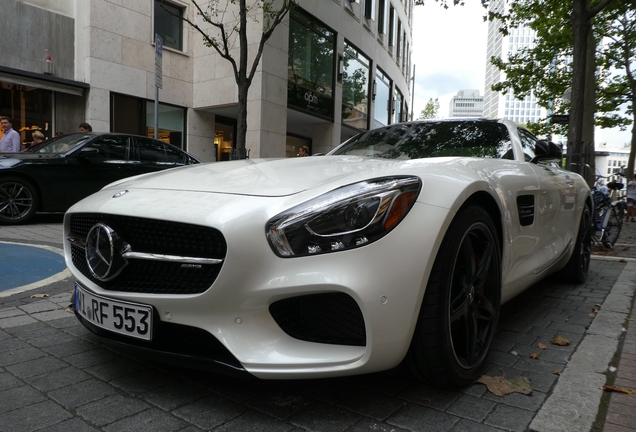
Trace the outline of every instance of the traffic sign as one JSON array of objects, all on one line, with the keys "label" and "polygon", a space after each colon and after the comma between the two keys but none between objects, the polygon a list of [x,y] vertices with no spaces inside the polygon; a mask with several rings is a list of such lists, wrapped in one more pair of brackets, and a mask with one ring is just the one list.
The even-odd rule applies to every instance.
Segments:
[{"label": "traffic sign", "polygon": [[553,125],[554,124],[568,124],[569,122],[569,114],[564,114],[566,115],[553,115],[551,116]]},{"label": "traffic sign", "polygon": [[163,43],[163,39],[157,34],[155,34],[155,84],[156,88],[162,88],[162,59]]}]

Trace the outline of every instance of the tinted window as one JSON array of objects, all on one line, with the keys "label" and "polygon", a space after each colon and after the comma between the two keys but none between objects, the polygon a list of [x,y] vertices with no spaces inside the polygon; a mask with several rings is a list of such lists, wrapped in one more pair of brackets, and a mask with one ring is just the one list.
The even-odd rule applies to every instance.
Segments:
[{"label": "tinted window", "polygon": [[367,132],[354,137],[332,154],[347,154],[398,159],[412,159],[434,157],[450,157],[461,156],[466,157],[507,158],[512,159],[510,138],[507,129],[504,125],[495,122],[473,121],[446,121],[442,122],[429,122],[410,125],[396,125]]},{"label": "tinted window", "polygon": [[175,146],[151,139],[140,138],[136,138],[138,150],[139,160],[143,162],[152,162],[174,164],[185,164],[185,154]]},{"label": "tinted window", "polygon": [[518,130],[524,154],[525,161],[530,161],[535,155],[536,138],[533,137],[530,133],[523,129]]},{"label": "tinted window", "polygon": [[91,156],[91,160],[100,161],[126,161],[130,159],[130,141],[128,137],[120,136],[101,136],[90,143],[85,147],[98,149],[98,155]]}]

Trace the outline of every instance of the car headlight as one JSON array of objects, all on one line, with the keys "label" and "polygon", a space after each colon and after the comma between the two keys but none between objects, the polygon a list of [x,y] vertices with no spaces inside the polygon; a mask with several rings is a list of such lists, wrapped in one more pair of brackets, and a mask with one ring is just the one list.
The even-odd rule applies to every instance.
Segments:
[{"label": "car headlight", "polygon": [[422,181],[417,177],[389,177],[369,180],[341,187],[288,210],[270,219],[266,226],[266,234],[273,251],[281,257],[291,257],[313,255],[351,249],[374,242],[390,232],[404,217],[412,207],[420,191]]}]

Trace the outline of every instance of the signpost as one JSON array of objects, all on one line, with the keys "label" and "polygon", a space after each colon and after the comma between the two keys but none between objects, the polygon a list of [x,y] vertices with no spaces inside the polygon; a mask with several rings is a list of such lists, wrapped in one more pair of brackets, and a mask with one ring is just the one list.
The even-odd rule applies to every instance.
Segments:
[{"label": "signpost", "polygon": [[155,34],[155,90],[154,113],[154,138],[158,140],[158,111],[159,89],[162,88],[162,62],[163,40],[158,34]]},{"label": "signpost", "polygon": [[551,117],[553,125],[554,124],[568,124],[569,122],[569,114],[564,114],[566,115],[552,115]]}]

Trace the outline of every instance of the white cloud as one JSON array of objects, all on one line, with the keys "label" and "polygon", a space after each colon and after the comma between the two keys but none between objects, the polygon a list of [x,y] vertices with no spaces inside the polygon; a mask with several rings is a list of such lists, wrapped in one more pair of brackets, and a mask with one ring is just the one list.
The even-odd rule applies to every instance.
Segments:
[{"label": "white cloud", "polygon": [[412,62],[415,66],[414,116],[416,119],[430,98],[438,98],[440,103],[440,116],[446,118],[451,97],[463,89],[478,89],[483,96],[486,59],[487,25],[483,20],[485,9],[477,2],[470,2],[463,6],[452,6],[447,9],[442,8],[438,3],[431,1],[424,6],[414,7]]}]

